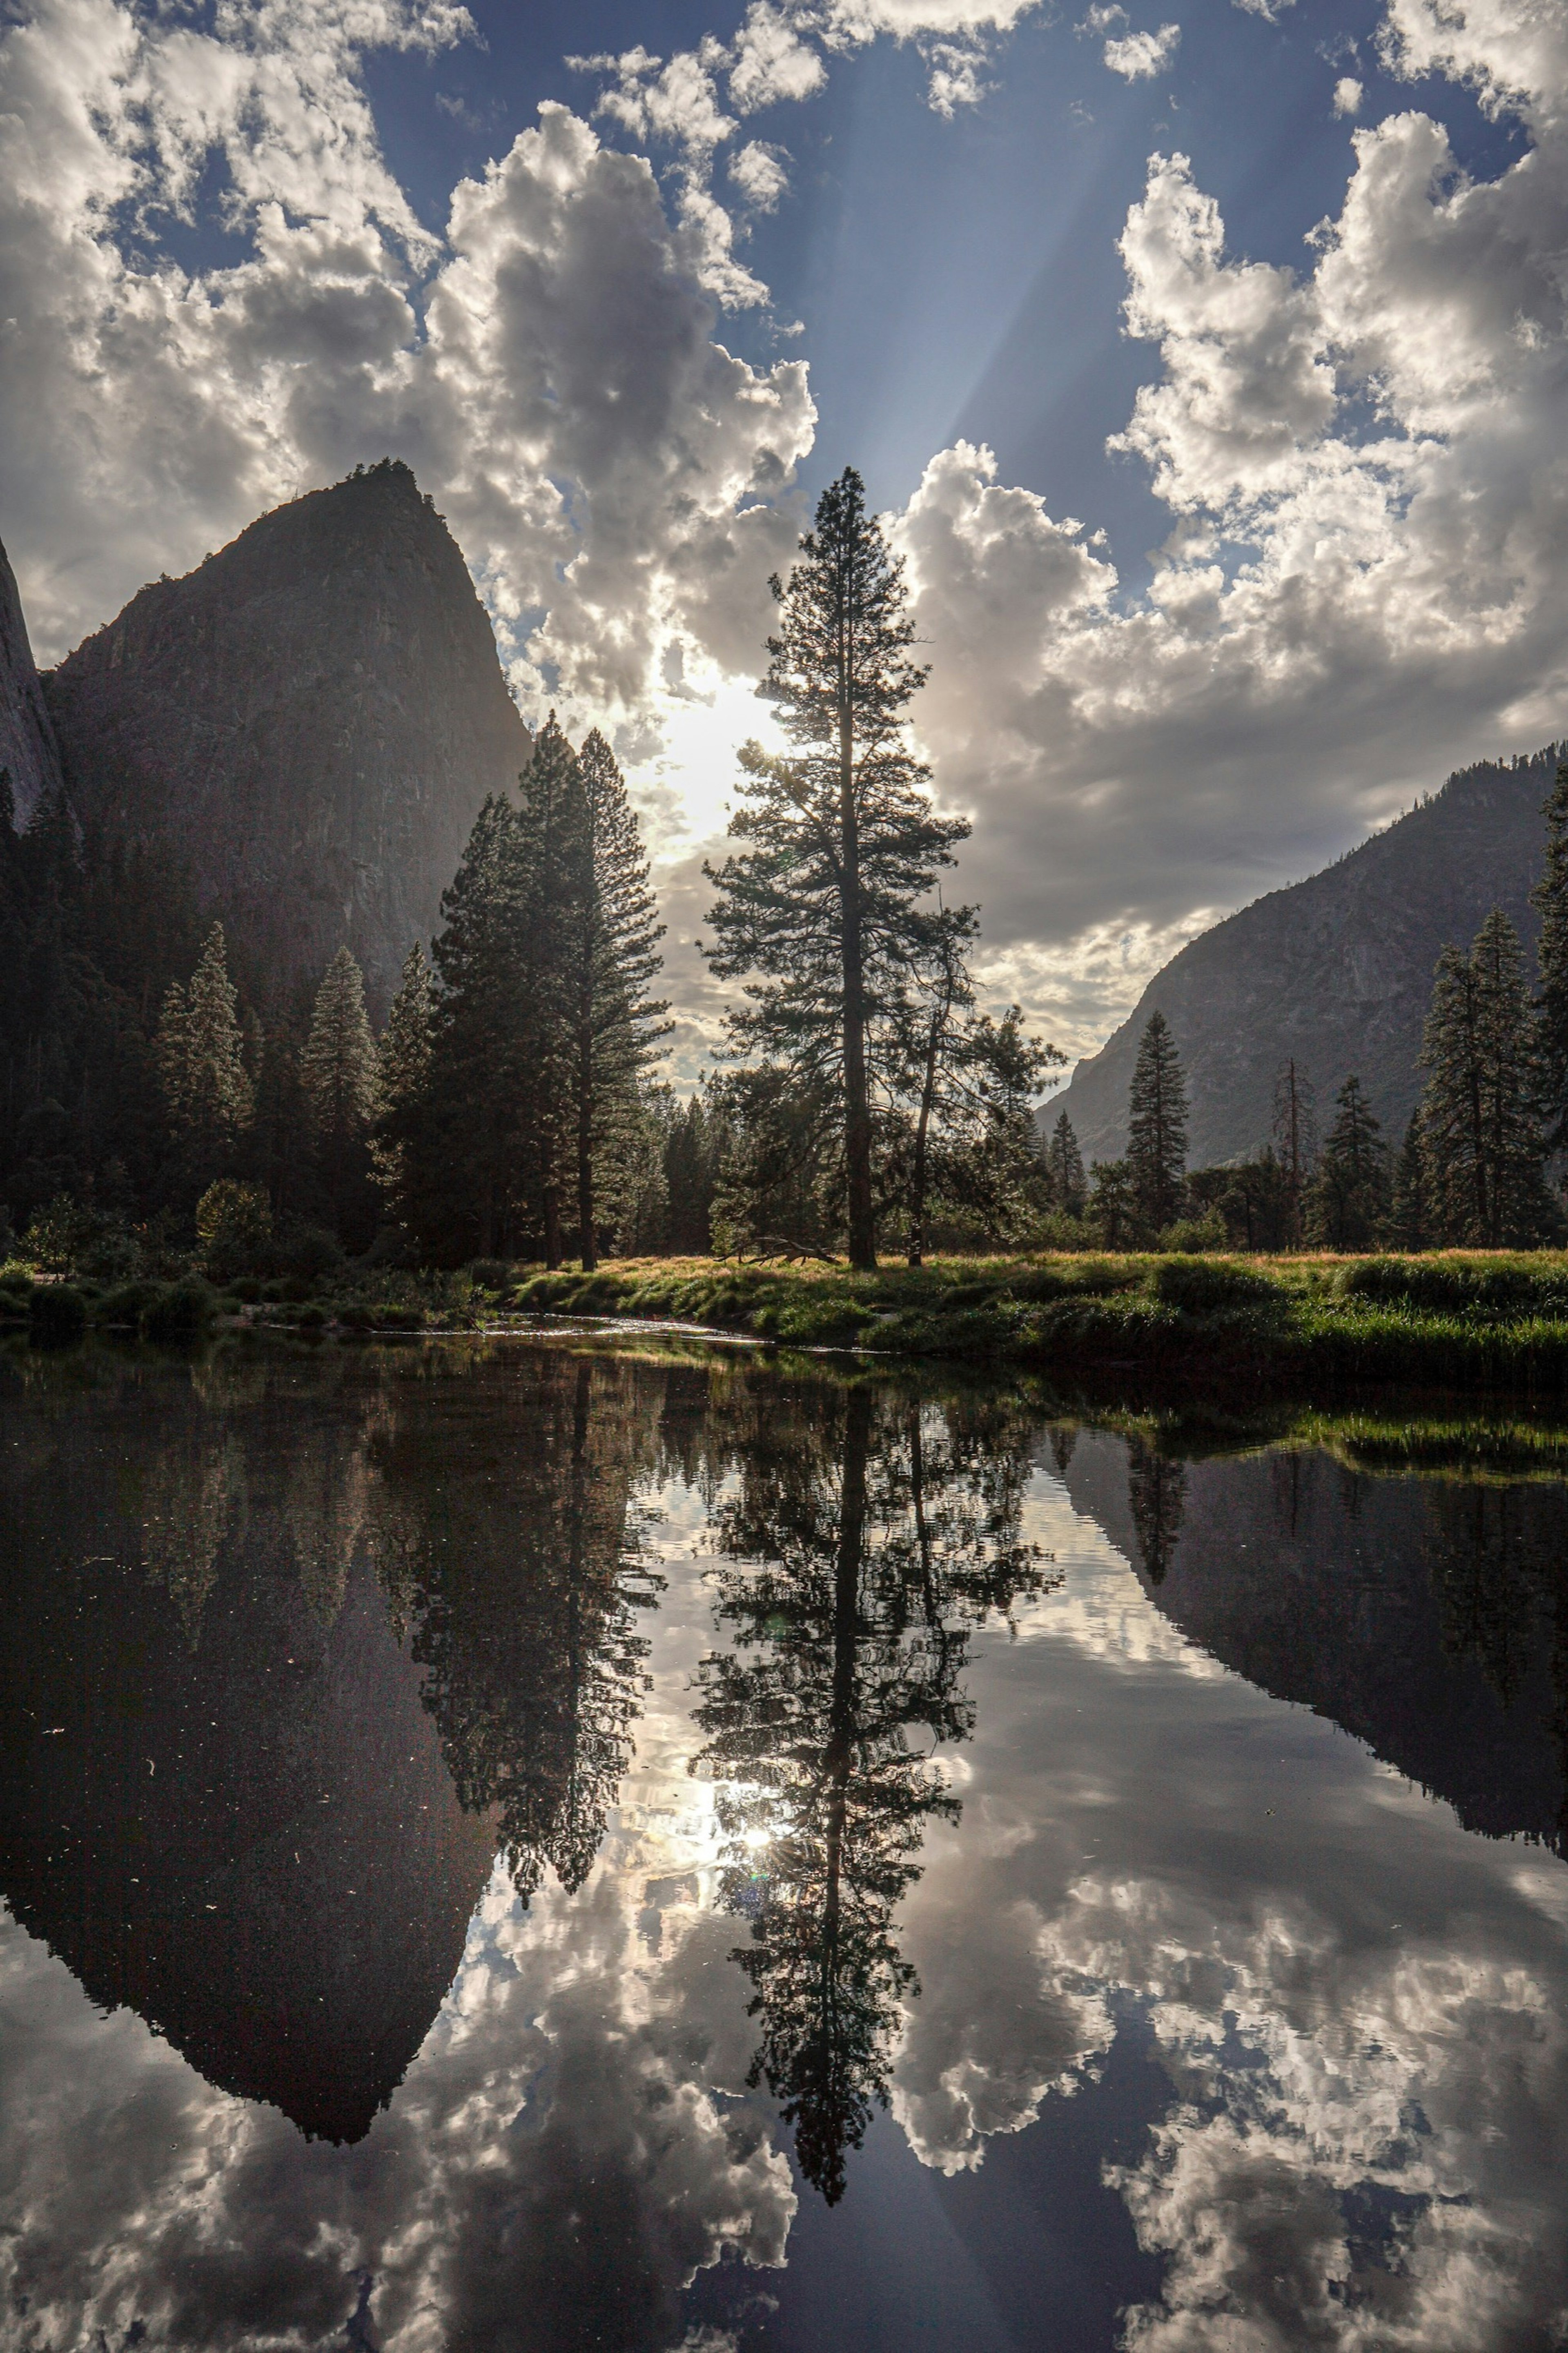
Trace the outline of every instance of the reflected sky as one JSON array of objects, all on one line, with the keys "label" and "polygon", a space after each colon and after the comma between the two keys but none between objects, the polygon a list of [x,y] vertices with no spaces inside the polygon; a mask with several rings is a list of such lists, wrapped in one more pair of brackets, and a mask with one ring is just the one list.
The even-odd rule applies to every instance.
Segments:
[{"label": "reflected sky", "polygon": [[[605,1578],[635,1563],[641,1641],[625,1759],[585,1879],[490,1868],[450,1983],[402,2077],[352,2140],[308,2137],[280,2105],[214,2087],[179,2047],[183,2020],[93,2001],[61,1954],[82,1928],[59,1883],[108,1901],[98,1838],[131,1802],[100,1757],[113,1733],[103,1709],[15,1731],[41,1692],[105,1691],[93,1631],[10,1639],[4,1857],[31,1923],[0,1931],[0,2279],[16,2346],[506,2348],[968,2348],[1524,2349],[1563,2343],[1568,1873],[1551,1845],[1562,1794],[1551,1613],[1562,1556],[1560,1485],[1374,1476],[1331,1442],[1205,1460],[1146,1431],[1047,1421],[1043,1404],[876,1389],[743,1367],[597,1364],[523,1350],[289,1360],[269,1370],[5,1377],[4,1572],[20,1606],[91,1566],[100,1606],[176,1645],[178,1672],[145,1647],[132,1675],[170,1709],[221,1686],[249,1753],[262,1844],[303,1813],[268,1757],[331,1762],[335,1824],[293,1916],[279,1895],[261,1963],[307,2000],[314,1921],[377,2003],[390,1953],[429,1973],[433,1930],[386,1943],[423,1882],[389,1863],[398,1804],[451,1809],[437,1912],[503,1829],[487,1787],[451,1798],[498,1720],[472,1703],[489,1592],[431,1616],[439,1544],[474,1546],[471,1500],[489,1487],[500,1577],[522,1557],[530,1591],[585,1528]],[[948,1804],[923,1809],[889,1914],[902,1989],[869,2126],[831,2206],[805,2173],[758,2059],[757,1986],[734,1957],[813,1867],[759,1839],[755,1900],[736,1886],[739,1784],[691,1765],[712,1744],[715,1661],[805,1694],[784,1746],[809,1777],[811,1683],[784,1612],[736,1605],[863,1515],[852,1775],[882,1771],[892,1734]],[[189,1851],[203,1791],[191,1790],[179,1868],[191,1918],[219,1917],[244,1858]],[[53,1792],[76,1846],[61,1883],[16,1840],[17,1788]],[[941,1611],[898,1613],[889,1574],[922,1519],[949,1583]],[[374,1718],[410,1735],[403,1797],[349,1787]],[[235,1680],[310,1641],[306,1695],[270,1714]],[[100,1751],[92,1811],[43,1751],[76,1740]],[[372,1843],[385,1881],[368,1915],[320,1880],[356,1869]],[[556,1599],[527,1620],[541,1645],[574,1641],[582,1614]],[[901,1698],[943,1644],[943,1723]],[[846,1651],[806,1613],[842,1725]],[[561,1738],[538,1702],[515,1736],[531,1759]],[[444,1717],[398,1715],[432,1684],[436,1628]],[[1436,1734],[1410,1755],[1412,1678]],[[149,1839],[174,1834],[127,1780]],[[232,1901],[255,1907],[268,1883],[258,1866]],[[787,1835],[813,1834],[795,1780]],[[399,1783],[390,1738],[373,1778]],[[845,1503],[859,1443],[865,1496]]]}]

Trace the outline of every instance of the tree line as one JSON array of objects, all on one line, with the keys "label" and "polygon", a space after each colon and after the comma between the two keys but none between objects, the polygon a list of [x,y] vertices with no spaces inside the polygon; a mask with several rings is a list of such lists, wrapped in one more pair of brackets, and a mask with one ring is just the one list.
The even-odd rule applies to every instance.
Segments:
[{"label": "tree line", "polygon": [[1568,761],[1562,763],[1543,809],[1547,839],[1543,873],[1531,896],[1542,919],[1533,992],[1518,932],[1504,910],[1493,908],[1468,949],[1446,944],[1436,963],[1419,1062],[1424,1091],[1397,1146],[1390,1145],[1353,1071],[1337,1088],[1327,1132],[1321,1134],[1315,1087],[1299,1062],[1288,1058],[1277,1074],[1270,1139],[1258,1153],[1222,1166],[1187,1171],[1187,1092],[1175,1041],[1163,1012],[1153,1011],[1141,1039],[1130,1091],[1127,1150],[1121,1159],[1093,1164],[1086,1176],[1066,1112],[1059,1115],[1047,1154],[1065,1174],[1060,1195],[1081,1219],[1085,1240],[1107,1247],[1236,1247],[1258,1250],[1530,1247],[1563,1241],[1566,1220],[1550,1166],[1568,1149]]},{"label": "tree line", "polygon": [[833,1253],[872,1266],[880,1243],[919,1262],[931,1246],[1024,1240],[1054,1198],[1032,1111],[1058,1050],[1029,1036],[1016,1007],[999,1018],[978,1009],[970,965],[978,913],[944,903],[939,885],[968,826],[938,813],[907,740],[908,706],[921,685],[902,574],[851,470],[825,493],[789,582],[772,583],[782,614],[762,691],[777,708],[787,754],[744,747],[733,853],[715,871],[708,957],[716,975],[741,984],[721,1068],[685,1103],[652,1075],[668,1026],[657,987],[662,933],[637,824],[609,744],[596,729],[575,749],[551,715],[514,794],[491,795],[479,811],[429,948],[412,948],[381,1038],[372,1032],[359,966],[344,946],[315,989],[280,1006],[233,963],[221,924],[198,922],[187,881],[171,852],[121,853],[81,835],[64,799],[47,804],[24,835],[0,808],[0,871],[13,981],[0,1030],[10,1145],[0,1175],[11,1214],[47,1261],[121,1274],[126,1252],[171,1248],[190,1231],[219,1266],[320,1246],[441,1264],[673,1251]]},{"label": "tree line", "polygon": [[901,568],[850,469],[825,491],[789,579],[771,582],[780,612],[763,685],[786,749],[743,746],[729,857],[704,870],[714,891],[703,955],[734,989],[720,1064],[685,1103],[654,1075],[669,1025],[658,990],[662,932],[639,828],[610,744],[596,728],[574,748],[551,714],[514,793],[490,795],[479,814],[428,949],[414,946],[378,1039],[353,954],[342,947],[317,987],[278,1002],[257,974],[235,970],[221,924],[202,922],[176,857],[85,836],[58,797],[20,833],[0,776],[0,1227],[25,1227],[34,1257],[107,1277],[195,1241],[217,1270],[344,1251],[429,1265],[687,1252],[921,1261],[931,1249],[1499,1245],[1556,1238],[1563,1222],[1544,1169],[1568,1145],[1568,764],[1549,799],[1538,991],[1529,991],[1519,939],[1501,911],[1439,961],[1423,1054],[1424,1099],[1396,1153],[1350,1075],[1321,1143],[1311,1083],[1294,1060],[1281,1070],[1270,1142],[1226,1168],[1187,1169],[1187,1098],[1175,1039],[1156,1011],[1138,1048],[1125,1154],[1088,1168],[1065,1112],[1042,1138],[1035,1109],[1062,1053],[1029,1033],[1016,1006],[997,1018],[976,1004],[977,910],[943,893],[968,825],[938,810],[908,735],[911,703],[923,684]]}]

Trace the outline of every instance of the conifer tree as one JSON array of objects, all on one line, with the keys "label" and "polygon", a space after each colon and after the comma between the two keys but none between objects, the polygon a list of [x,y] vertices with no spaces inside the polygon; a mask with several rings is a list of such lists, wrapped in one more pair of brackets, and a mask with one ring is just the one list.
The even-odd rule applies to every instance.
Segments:
[{"label": "conifer tree", "polygon": [[647,994],[661,965],[657,944],[664,931],[648,881],[648,863],[620,770],[604,736],[595,727],[584,741],[577,759],[585,805],[586,870],[574,905],[577,922],[569,945],[570,1029],[580,1250],[585,1272],[596,1266],[596,1231],[605,1179],[634,1146],[641,1126],[639,1085],[669,1025],[661,1019],[668,1007]]},{"label": "conifer tree", "polygon": [[1438,961],[1421,1059],[1428,1076],[1422,1109],[1430,1201],[1436,1235],[1447,1242],[1494,1247],[1519,1246],[1537,1239],[1550,1212],[1542,1178],[1542,1146],[1534,1109],[1531,1019],[1517,934],[1502,910],[1491,911],[1468,954],[1446,946]]},{"label": "conifer tree", "polygon": [[901,568],[866,507],[860,477],[848,469],[824,493],[789,584],[772,583],[783,616],[761,694],[774,703],[792,752],[774,758],[753,743],[742,752],[741,803],[731,833],[751,845],[709,874],[719,892],[711,916],[718,944],[708,952],[716,974],[745,982],[751,1004],[731,1018],[735,1046],[777,1063],[807,1089],[831,1085],[840,1101],[850,1264],[862,1269],[876,1265],[872,1092],[879,1033],[895,1021],[906,983],[916,908],[969,828],[931,810],[925,770],[907,749],[907,710],[926,672],[908,657],[913,638]]},{"label": "conifer tree", "polygon": [[366,1206],[363,1197],[368,1173],[367,1132],[374,1109],[376,1050],[365,1007],[362,971],[346,944],[337,951],[317,991],[310,1031],[300,1058],[300,1085],[309,1111],[318,1165],[334,1222],[340,1228],[363,1222]]},{"label": "conifer tree", "polygon": [[1568,758],[1559,761],[1553,788],[1543,806],[1546,827],[1545,869],[1531,897],[1542,919],[1539,944],[1539,991],[1535,1001],[1538,1088],[1545,1151],[1552,1155],[1568,1150]]},{"label": "conifer tree", "polygon": [[1336,1096],[1337,1114],[1326,1141],[1310,1197],[1309,1219],[1312,1238],[1336,1250],[1361,1250],[1373,1247],[1388,1206],[1387,1155],[1378,1123],[1367,1105],[1358,1076],[1349,1076]]},{"label": "conifer tree", "polygon": [[1058,1203],[1067,1214],[1077,1219],[1083,1214],[1087,1195],[1085,1169],[1081,1151],[1068,1113],[1063,1108],[1052,1130],[1045,1161]]},{"label": "conifer tree", "polygon": [[230,1159],[254,1116],[254,1093],[244,1062],[237,993],[228,976],[225,937],[221,923],[214,923],[188,986],[172,983],[165,997],[156,1043],[157,1065],[184,1177],[209,1181]]},{"label": "conifer tree", "polygon": [[1100,1244],[1110,1250],[1125,1250],[1132,1244],[1137,1211],[1127,1160],[1120,1159],[1109,1162],[1092,1163],[1088,1213]]},{"label": "conifer tree", "polygon": [[579,1114],[576,1077],[580,976],[584,960],[577,950],[586,930],[594,884],[592,830],[584,779],[576,755],[552,712],[535,744],[533,757],[520,780],[520,803],[512,830],[507,1027],[511,1039],[511,1087],[520,1090],[513,1114],[517,1138],[517,1196],[543,1238],[546,1264],[553,1269],[563,1261],[564,1212],[576,1166]]},{"label": "conifer tree", "polygon": [[377,1051],[365,1008],[363,974],[347,945],[338,949],[318,988],[310,1031],[300,1059],[300,1076],[317,1134],[324,1143],[342,1145],[361,1137],[373,1113]]},{"label": "conifer tree", "polygon": [[1184,1081],[1173,1038],[1163,1014],[1156,1009],[1151,1016],[1141,1041],[1129,1095],[1129,1137],[1126,1159],[1135,1214],[1144,1235],[1152,1241],[1181,1214],[1187,1145],[1187,1107]]},{"label": "conifer tree", "polygon": [[406,1230],[416,1229],[420,1219],[413,1193],[414,1151],[430,1076],[434,1011],[430,969],[418,942],[407,955],[377,1052],[370,1149],[374,1179],[385,1197],[390,1216]]},{"label": "conifer tree", "polygon": [[1275,1082],[1272,1126],[1273,1137],[1283,1176],[1288,1210],[1289,1241],[1292,1246],[1301,1241],[1306,1190],[1317,1158],[1318,1140],[1314,1088],[1298,1060],[1292,1055],[1280,1067]]},{"label": "conifer tree", "polygon": [[1429,1247],[1433,1238],[1421,1111],[1418,1105],[1411,1115],[1394,1168],[1389,1224],[1389,1240],[1401,1250],[1418,1252]]},{"label": "conifer tree", "polygon": [[[511,1237],[525,1082],[520,1048],[519,937],[529,914],[519,871],[516,811],[504,797],[490,795],[478,814],[457,872],[442,901],[443,926],[431,946],[437,983],[430,1047],[429,1081],[419,1102],[399,1114],[396,1134],[405,1147],[403,1207],[426,1253],[447,1262],[476,1255],[492,1257]],[[461,1194],[451,1196],[451,1172],[462,1171]]]}]

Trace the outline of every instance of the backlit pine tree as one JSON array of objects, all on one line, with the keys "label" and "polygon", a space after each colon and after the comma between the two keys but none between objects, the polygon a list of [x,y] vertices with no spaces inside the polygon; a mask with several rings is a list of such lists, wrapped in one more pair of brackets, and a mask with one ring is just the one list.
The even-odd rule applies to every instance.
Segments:
[{"label": "backlit pine tree", "polygon": [[411,1192],[415,1172],[414,1152],[430,1077],[434,1011],[430,968],[417,942],[405,958],[377,1053],[374,1084],[374,1109],[370,1142],[373,1178],[384,1196],[390,1218],[406,1231],[416,1229],[420,1219]]},{"label": "backlit pine tree", "polygon": [[1181,1215],[1187,1150],[1187,1104],[1184,1081],[1173,1037],[1163,1014],[1156,1009],[1151,1016],[1141,1040],[1129,1095],[1129,1135],[1126,1161],[1135,1214],[1144,1238],[1152,1241]]},{"label": "backlit pine tree", "polygon": [[186,1183],[200,1181],[201,1189],[227,1166],[254,1117],[254,1092],[245,1066],[237,993],[228,976],[225,936],[221,923],[215,922],[188,985],[171,984],[164,998],[155,1046],[156,1061],[182,1174]]},{"label": "backlit pine tree", "polygon": [[364,1190],[369,1172],[367,1135],[375,1107],[376,1047],[365,1007],[363,973],[346,944],[336,952],[318,988],[310,1029],[300,1058],[300,1082],[308,1107],[317,1164],[334,1222],[341,1229],[363,1223],[365,1216]]},{"label": "backlit pine tree", "polygon": [[874,1063],[880,1031],[897,1030],[919,907],[969,828],[932,811],[925,770],[907,746],[907,708],[927,673],[909,657],[913,637],[901,567],[867,509],[860,477],[848,469],[824,494],[788,583],[772,583],[782,613],[761,694],[774,704],[791,751],[780,758],[749,744],[731,833],[748,846],[709,874],[717,890],[710,960],[719,976],[742,981],[751,1003],[730,1022],[736,1050],[757,1055],[810,1091],[830,1090],[841,1105],[842,1166],[850,1262],[858,1269],[876,1265],[873,1141]]},{"label": "backlit pine tree", "polygon": [[595,728],[583,744],[577,762],[584,800],[586,870],[574,902],[575,926],[568,944],[569,1051],[574,1104],[579,1245],[585,1272],[597,1264],[597,1232],[607,1190],[621,1174],[623,1187],[643,1126],[640,1083],[669,1028],[666,1003],[648,995],[662,963],[657,944],[665,932],[648,881],[648,861],[620,770],[604,736]]}]

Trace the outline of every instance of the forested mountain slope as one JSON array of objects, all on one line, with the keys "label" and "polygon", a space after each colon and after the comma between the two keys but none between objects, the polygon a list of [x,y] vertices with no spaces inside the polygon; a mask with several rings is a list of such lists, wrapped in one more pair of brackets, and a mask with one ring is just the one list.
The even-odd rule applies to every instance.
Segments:
[{"label": "forested mountain slope", "polygon": [[130,841],[172,840],[189,856],[202,913],[220,915],[252,985],[313,979],[345,944],[363,965],[374,1010],[383,1012],[409,945],[436,928],[439,904],[485,794],[510,786],[531,754],[531,740],[506,689],[490,626],[455,542],[405,465],[388,462],[267,514],[184,578],[152,584],[44,681],[73,807],[83,822]]},{"label": "forested mountain slope", "polygon": [[1482,763],[1452,775],[1441,791],[1317,876],[1264,897],[1194,940],[1149,983],[1131,1016],[1098,1054],[1079,1063],[1068,1088],[1047,1107],[1051,1122],[1065,1106],[1088,1159],[1117,1157],[1125,1147],[1127,1094],[1141,1033],[1155,1008],[1170,1021],[1187,1075],[1191,1106],[1190,1160],[1196,1166],[1245,1156],[1268,1140],[1275,1075],[1287,1057],[1297,1058],[1326,1110],[1344,1076],[1356,1071],[1386,1133],[1395,1141],[1422,1090],[1416,1063],[1436,958],[1446,941],[1468,946],[1490,907],[1502,905],[1532,948],[1536,927],[1528,894],[1541,870],[1545,833],[1540,809],[1554,778],[1557,745],[1509,764]]}]

